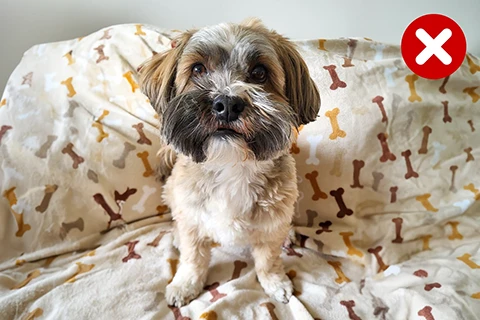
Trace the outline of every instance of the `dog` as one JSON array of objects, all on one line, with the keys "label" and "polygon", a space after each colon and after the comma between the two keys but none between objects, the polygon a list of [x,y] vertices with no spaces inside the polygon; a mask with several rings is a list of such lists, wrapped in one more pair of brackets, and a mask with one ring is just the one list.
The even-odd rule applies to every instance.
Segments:
[{"label": "dog", "polygon": [[159,153],[159,171],[165,180],[163,196],[172,213],[180,256],[180,265],[172,281],[166,288],[166,299],[169,304],[178,307],[185,305],[200,294],[206,283],[212,245],[248,247],[254,260],[257,278],[267,295],[283,303],[288,303],[293,291],[292,283],[286,275],[281,258],[282,244],[289,234],[298,193],[295,162],[289,151],[300,125],[305,125],[315,120],[320,108],[320,95],[306,64],[292,42],[277,32],[267,29],[259,19],[249,19],[239,24],[222,24],[184,32],[174,41],[171,50],[155,55],[141,66],[139,71],[141,88],[159,115],[161,140],[165,145]]}]

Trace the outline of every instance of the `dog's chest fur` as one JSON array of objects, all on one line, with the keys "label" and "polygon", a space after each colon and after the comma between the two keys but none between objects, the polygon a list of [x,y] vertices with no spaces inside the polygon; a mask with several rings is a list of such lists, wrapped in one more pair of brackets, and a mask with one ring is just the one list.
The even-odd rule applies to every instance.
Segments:
[{"label": "dog's chest fur", "polygon": [[244,243],[252,243],[252,238],[264,237],[274,230],[278,231],[279,226],[287,225],[292,220],[294,203],[297,198],[297,183],[293,158],[289,155],[284,155],[278,159],[264,162],[256,162],[252,160],[240,161],[234,164],[216,163],[200,164],[194,163],[185,157],[180,157],[173,170],[172,174],[166,183],[164,195],[167,203],[172,209],[175,220],[181,220],[200,236],[209,238],[214,241],[227,245],[238,245]]}]

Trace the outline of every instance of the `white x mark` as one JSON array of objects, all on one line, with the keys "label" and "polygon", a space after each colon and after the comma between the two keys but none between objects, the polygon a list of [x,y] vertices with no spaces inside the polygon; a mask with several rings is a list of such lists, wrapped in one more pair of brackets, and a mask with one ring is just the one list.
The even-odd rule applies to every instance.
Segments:
[{"label": "white x mark", "polygon": [[434,40],[424,29],[421,28],[416,30],[416,37],[426,46],[424,50],[416,57],[416,64],[422,65],[429,60],[432,55],[435,55],[444,65],[448,65],[452,62],[452,58],[442,47],[448,39],[452,36],[452,31],[446,27]]}]

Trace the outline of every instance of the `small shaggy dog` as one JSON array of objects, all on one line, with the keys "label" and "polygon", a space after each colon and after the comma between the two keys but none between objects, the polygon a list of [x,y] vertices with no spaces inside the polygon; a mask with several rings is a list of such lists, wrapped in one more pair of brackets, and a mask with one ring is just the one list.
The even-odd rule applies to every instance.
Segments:
[{"label": "small shaggy dog", "polygon": [[279,34],[264,27],[259,20],[252,19],[239,24],[223,24],[183,33],[175,42],[175,47],[164,53],[156,55],[141,67],[140,74],[143,90],[160,116],[160,130],[165,146],[159,153],[160,159],[159,172],[165,177],[164,198],[171,210],[175,224],[175,234],[180,252],[180,266],[171,283],[166,288],[167,303],[180,307],[197,297],[205,285],[213,242],[225,246],[239,246],[251,249],[259,282],[267,294],[286,304],[292,295],[292,284],[286,275],[280,256],[282,243],[288,237],[298,193],[295,163],[289,151],[299,126],[315,120],[320,109],[320,96],[304,61],[292,43]]}]

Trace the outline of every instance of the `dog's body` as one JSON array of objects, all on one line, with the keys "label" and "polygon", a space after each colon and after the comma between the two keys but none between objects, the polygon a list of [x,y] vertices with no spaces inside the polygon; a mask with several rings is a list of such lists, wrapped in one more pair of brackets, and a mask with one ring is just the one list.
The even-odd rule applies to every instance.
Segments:
[{"label": "dog's body", "polygon": [[257,20],[240,25],[225,24],[185,33],[172,51],[152,59],[141,71],[143,88],[158,111],[162,122],[161,132],[167,146],[160,154],[168,160],[160,159],[160,171],[165,177],[174,160],[173,169],[165,184],[164,200],[172,210],[180,252],[180,266],[172,282],[167,288],[166,297],[169,304],[182,306],[201,293],[206,281],[212,242],[222,245],[250,247],[252,253],[258,278],[266,293],[285,304],[292,295],[292,284],[285,274],[280,256],[282,243],[288,236],[298,194],[295,164],[288,150],[295,138],[294,129],[315,119],[320,105],[318,92],[300,55],[286,39],[266,29]]}]

